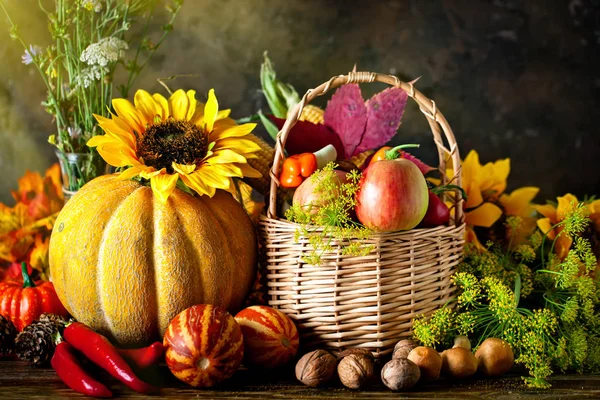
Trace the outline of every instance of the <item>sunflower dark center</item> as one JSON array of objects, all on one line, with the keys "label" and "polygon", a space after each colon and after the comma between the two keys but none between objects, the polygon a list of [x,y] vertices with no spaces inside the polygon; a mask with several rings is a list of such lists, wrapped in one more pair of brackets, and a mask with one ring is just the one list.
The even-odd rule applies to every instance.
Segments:
[{"label": "sunflower dark center", "polygon": [[165,167],[169,173],[173,173],[172,162],[186,165],[197,164],[207,154],[207,140],[201,129],[189,122],[183,121],[168,120],[149,127],[143,136],[139,137],[137,141],[137,156],[143,158],[145,165],[151,166],[159,170]]}]

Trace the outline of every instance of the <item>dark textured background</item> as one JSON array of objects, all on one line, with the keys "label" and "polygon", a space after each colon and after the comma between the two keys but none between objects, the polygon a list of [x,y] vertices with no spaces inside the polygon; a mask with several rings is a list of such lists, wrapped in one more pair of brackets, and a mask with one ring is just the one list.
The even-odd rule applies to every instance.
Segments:
[{"label": "dark textured background", "polygon": [[[361,70],[391,73],[407,80],[422,76],[416,86],[436,102],[453,127],[463,156],[471,149],[478,149],[482,163],[509,156],[513,160],[508,189],[524,185],[538,185],[542,188],[539,201],[569,192],[579,195],[600,193],[600,140],[597,120],[600,90],[600,0],[411,1],[257,0],[186,0],[173,33],[134,86],[160,92],[156,78],[179,74],[195,74],[170,83],[174,87],[193,88],[203,94],[214,86],[221,105],[232,108],[234,117],[244,116],[265,106],[259,87],[259,70],[263,51],[267,49],[281,78],[294,84],[301,93],[335,75],[349,71],[356,62]],[[45,142],[54,127],[39,105],[45,95],[35,70],[20,64],[22,49],[9,39],[5,19],[0,17],[0,171],[0,201],[10,201],[9,191],[26,169],[42,170],[55,161],[52,147]],[[46,26],[35,0],[7,1],[26,37],[32,43],[44,44],[47,39]],[[424,145],[417,153],[426,160],[434,161],[433,145],[424,118],[411,104],[395,142],[419,142]],[[370,93],[382,87],[366,87],[363,92]]]}]

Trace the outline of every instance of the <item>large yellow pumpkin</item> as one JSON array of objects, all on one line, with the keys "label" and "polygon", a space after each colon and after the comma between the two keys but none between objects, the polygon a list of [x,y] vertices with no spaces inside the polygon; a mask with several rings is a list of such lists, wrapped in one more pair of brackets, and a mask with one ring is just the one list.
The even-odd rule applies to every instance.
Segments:
[{"label": "large yellow pumpkin", "polygon": [[254,281],[257,258],[257,246],[255,232],[252,223],[244,210],[229,193],[218,191],[212,199],[206,196],[192,196],[178,189],[173,192],[165,205],[155,198],[151,189],[136,182],[119,180],[115,174],[97,178],[87,184],[67,203],[56,221],[50,242],[49,258],[51,275],[57,294],[68,311],[80,322],[126,346],[143,345],[162,338],[172,318],[188,307],[197,304],[214,304],[234,313],[240,309]]}]

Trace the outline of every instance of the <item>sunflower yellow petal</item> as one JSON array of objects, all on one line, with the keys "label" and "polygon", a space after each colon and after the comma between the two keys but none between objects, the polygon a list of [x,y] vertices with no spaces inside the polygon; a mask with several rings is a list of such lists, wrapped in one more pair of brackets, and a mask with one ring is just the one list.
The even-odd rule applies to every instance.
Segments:
[{"label": "sunflower yellow petal", "polygon": [[169,107],[169,111],[170,115],[176,120],[186,120],[188,112],[189,106],[189,99],[185,91],[179,89],[171,95],[168,101]]},{"label": "sunflower yellow petal", "polygon": [[135,136],[127,124],[123,123],[120,118],[110,119],[103,117],[99,115],[94,115],[98,123],[102,130],[109,136],[117,138],[125,144],[134,149],[136,140]]},{"label": "sunflower yellow petal", "polygon": [[547,235],[549,240],[554,240],[556,236],[556,232],[553,228],[554,225],[550,219],[551,218],[542,218],[537,220],[537,225],[540,230],[543,234]]},{"label": "sunflower yellow petal", "polygon": [[133,178],[139,175],[141,171],[142,170],[138,167],[131,167],[120,173],[119,178],[119,179],[124,180],[128,180]]},{"label": "sunflower yellow petal", "polygon": [[145,179],[150,179],[160,174],[164,174],[166,173],[166,169],[164,168],[160,170],[156,170],[152,167],[148,167],[148,169],[141,170],[139,176]]},{"label": "sunflower yellow petal", "polygon": [[[152,96],[156,103],[160,107],[162,119],[165,120],[170,116],[169,111],[169,104],[166,98],[160,94],[156,93],[152,95]],[[157,108],[158,111],[158,106]]]},{"label": "sunflower yellow petal", "polygon": [[229,187],[230,181],[228,177],[222,175],[216,170],[210,166],[204,166],[189,175],[204,181],[203,182],[207,185],[219,189],[226,189]]},{"label": "sunflower yellow petal", "polygon": [[[242,169],[234,164],[213,164],[215,165],[211,165],[222,174],[225,176],[232,177],[243,177]],[[241,165],[247,165],[245,164],[238,164]]]},{"label": "sunflower yellow petal", "polygon": [[252,132],[256,125],[255,123],[246,123],[248,124],[236,125],[229,125],[222,127],[218,127],[210,133],[210,140],[215,141],[222,140],[228,138],[239,138],[245,136],[251,132]]},{"label": "sunflower yellow petal", "polygon": [[145,124],[153,124],[156,115],[162,115],[162,107],[158,105],[152,96],[147,91],[143,90],[138,90],[134,96],[134,105],[140,112],[143,116],[145,120]]},{"label": "sunflower yellow petal", "polygon": [[482,205],[471,211],[465,213],[465,222],[469,225],[479,226],[489,228],[500,218],[502,214],[502,210],[497,206],[491,203],[483,203]]},{"label": "sunflower yellow petal", "polygon": [[557,217],[559,221],[562,221],[568,213],[574,209],[578,205],[578,201],[577,197],[569,193],[565,195],[557,198],[558,204],[556,211]]},{"label": "sunflower yellow petal", "polygon": [[214,93],[214,89],[210,89],[208,95],[208,99],[204,109],[204,128],[206,132],[210,132],[213,130],[214,124],[217,119],[218,113],[218,102],[216,97]]},{"label": "sunflower yellow petal", "polygon": [[234,151],[227,149],[219,150],[214,151],[212,156],[205,161],[209,164],[232,163],[246,163],[246,158]]},{"label": "sunflower yellow petal", "polygon": [[96,135],[98,136],[94,136],[87,141],[86,145],[89,147],[96,147],[101,145],[110,144],[116,144],[114,138],[106,135]]},{"label": "sunflower yellow petal", "polygon": [[531,202],[538,193],[540,189],[537,187],[523,187],[515,190],[509,194],[503,194],[499,200],[505,211],[506,215],[515,216],[519,216],[524,218],[530,216],[530,212],[532,209]]},{"label": "sunflower yellow petal", "polygon": [[123,167],[127,166],[132,165],[132,159],[122,148],[110,145],[104,145],[96,147],[97,151],[106,162],[110,165],[116,167]]},{"label": "sunflower yellow petal", "polygon": [[185,184],[191,189],[200,195],[206,195],[210,197],[214,196],[216,189],[207,185],[195,174],[188,175],[181,175],[180,177]]},{"label": "sunflower yellow petal", "polygon": [[166,203],[168,198],[176,187],[176,184],[179,178],[179,174],[161,174],[154,176],[150,179],[151,183],[151,187],[154,194],[161,203]]},{"label": "sunflower yellow petal", "polygon": [[188,175],[195,171],[196,170],[196,166],[195,164],[189,165],[180,164],[173,162],[172,165],[173,169],[180,174],[184,175]]},{"label": "sunflower yellow petal", "polygon": [[197,91],[193,90],[189,90],[186,92],[187,98],[188,96],[189,105],[186,117],[185,119],[189,121],[192,119],[195,114],[195,113],[197,106],[197,101],[195,97]]},{"label": "sunflower yellow petal", "polygon": [[217,143],[220,149],[236,149],[240,150],[245,153],[250,153],[260,151],[261,147],[256,143],[252,141],[247,139],[232,138],[223,139],[218,141]]},{"label": "sunflower yellow petal", "polygon": [[130,128],[136,132],[140,133],[145,132],[145,124],[142,117],[140,112],[136,109],[132,103],[125,99],[118,98],[112,100],[112,104],[119,118],[121,118],[128,124]]},{"label": "sunflower yellow petal", "polygon": [[236,164],[236,166],[240,168],[243,175],[243,177],[250,178],[261,178],[262,174],[257,170],[251,167],[250,165],[246,164]]}]

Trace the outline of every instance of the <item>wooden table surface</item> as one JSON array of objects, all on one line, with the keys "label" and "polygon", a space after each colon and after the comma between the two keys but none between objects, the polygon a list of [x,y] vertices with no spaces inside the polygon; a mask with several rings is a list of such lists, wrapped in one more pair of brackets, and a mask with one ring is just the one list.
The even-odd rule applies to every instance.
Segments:
[{"label": "wooden table surface", "polygon": [[[292,370],[273,372],[261,372],[241,370],[231,379],[218,388],[208,389],[196,389],[177,382],[165,368],[151,382],[163,386],[157,398],[179,399],[184,398],[241,399],[309,399],[344,398],[376,400],[381,399],[459,399],[463,400],[476,399],[600,399],[600,375],[557,375],[550,380],[554,388],[547,390],[532,390],[524,387],[518,374],[498,379],[473,379],[461,381],[440,380],[432,383],[421,384],[409,392],[394,393],[379,385],[374,387],[369,391],[362,392],[345,389],[338,383],[323,389],[309,388],[295,381]],[[83,396],[65,386],[51,368],[34,368],[18,361],[0,361],[0,399],[47,398],[83,398]],[[116,398],[145,398],[146,396],[133,392],[112,378],[103,375],[98,378],[112,390]]]}]

